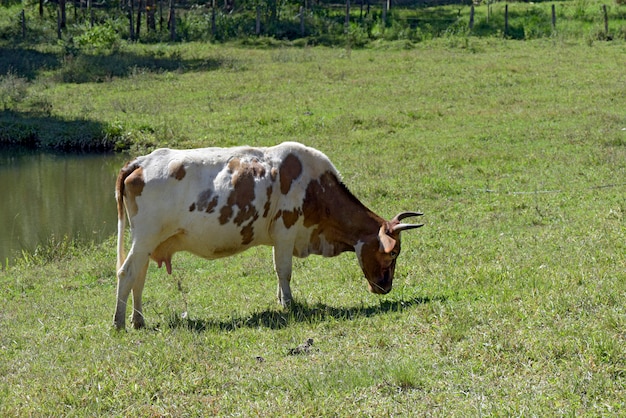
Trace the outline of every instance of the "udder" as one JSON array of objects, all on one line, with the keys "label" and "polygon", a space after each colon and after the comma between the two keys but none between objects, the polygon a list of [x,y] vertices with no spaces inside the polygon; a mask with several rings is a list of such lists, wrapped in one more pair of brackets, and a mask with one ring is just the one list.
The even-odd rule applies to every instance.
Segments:
[{"label": "udder", "polygon": [[175,235],[171,236],[157,246],[150,256],[157,264],[160,269],[164,263],[168,274],[172,274],[172,269],[171,260],[174,253],[183,250],[183,238],[186,231],[178,231]]}]

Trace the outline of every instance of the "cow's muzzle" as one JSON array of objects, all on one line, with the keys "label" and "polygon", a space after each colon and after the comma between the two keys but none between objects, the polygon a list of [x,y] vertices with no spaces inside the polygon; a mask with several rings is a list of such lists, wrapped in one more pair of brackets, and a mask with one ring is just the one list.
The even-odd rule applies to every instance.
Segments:
[{"label": "cow's muzzle", "polygon": [[376,294],[383,295],[381,294],[386,294],[390,292],[392,288],[391,286],[388,286],[388,288],[384,288],[374,283],[369,283],[368,281],[368,287],[370,292]]},{"label": "cow's muzzle", "polygon": [[390,292],[392,288],[392,276],[390,270],[385,270],[381,278],[376,282],[368,280],[368,285],[370,293],[379,294],[386,294]]}]

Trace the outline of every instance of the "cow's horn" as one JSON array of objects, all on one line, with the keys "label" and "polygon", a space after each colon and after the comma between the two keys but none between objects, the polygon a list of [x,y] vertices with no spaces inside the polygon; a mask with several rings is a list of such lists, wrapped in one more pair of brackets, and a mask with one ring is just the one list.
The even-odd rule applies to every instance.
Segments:
[{"label": "cow's horn", "polygon": [[422,216],[424,214],[420,212],[412,212],[402,212],[397,215],[390,221],[391,225],[391,231],[395,233],[396,232],[418,228],[424,225],[422,224],[409,224],[399,223],[404,219],[410,217]]},{"label": "cow's horn", "polygon": [[392,227],[392,232],[397,232],[418,228],[423,226],[425,224],[405,224],[401,223]]},{"label": "cow's horn", "polygon": [[404,219],[410,217],[422,216],[424,214],[420,212],[413,212],[407,211],[409,212],[402,212],[395,216],[391,221],[391,223],[395,223],[398,222],[398,223]]}]

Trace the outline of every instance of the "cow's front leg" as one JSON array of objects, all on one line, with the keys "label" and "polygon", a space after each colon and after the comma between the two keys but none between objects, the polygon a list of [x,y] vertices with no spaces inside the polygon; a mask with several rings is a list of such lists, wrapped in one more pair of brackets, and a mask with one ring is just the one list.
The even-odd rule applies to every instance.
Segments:
[{"label": "cow's front leg", "polygon": [[292,298],[290,287],[290,283],[292,272],[292,254],[293,250],[292,246],[280,245],[276,245],[273,249],[274,266],[278,279],[278,284],[277,297],[282,306],[286,308],[290,305]]}]

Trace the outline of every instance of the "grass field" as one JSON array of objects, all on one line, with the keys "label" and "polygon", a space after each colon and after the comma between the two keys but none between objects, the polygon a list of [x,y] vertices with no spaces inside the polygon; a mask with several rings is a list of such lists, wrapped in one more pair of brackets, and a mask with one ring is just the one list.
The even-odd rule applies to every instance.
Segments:
[{"label": "grass field", "polygon": [[[65,246],[48,257],[30,257],[0,272],[0,415],[5,416],[232,416],[509,416],[602,416],[626,414],[626,72],[626,45],[622,42],[569,42],[553,39],[519,42],[499,39],[443,38],[404,49],[405,43],[383,43],[362,51],[342,48],[292,48],[250,49],[200,44],[135,47],[181,64],[176,69],[135,67],[129,76],[75,83],[58,83],[60,68],[37,72],[29,91],[30,100],[47,103],[51,120],[111,124],[137,142],[134,153],[162,145],[181,147],[246,144],[267,145],[293,139],[321,149],[331,158],[356,196],[376,212],[388,218],[403,210],[423,210],[425,227],[404,234],[393,291],[382,297],[369,294],[353,253],[327,260],[317,256],[295,261],[292,286],[297,303],[287,312],[276,304],[270,248],[258,248],[236,257],[210,262],[177,253],[172,277],[151,265],[144,295],[147,330],[115,333],[111,328],[115,288],[115,239],[93,248]],[[290,350],[312,337],[310,352],[294,355]]]}]

